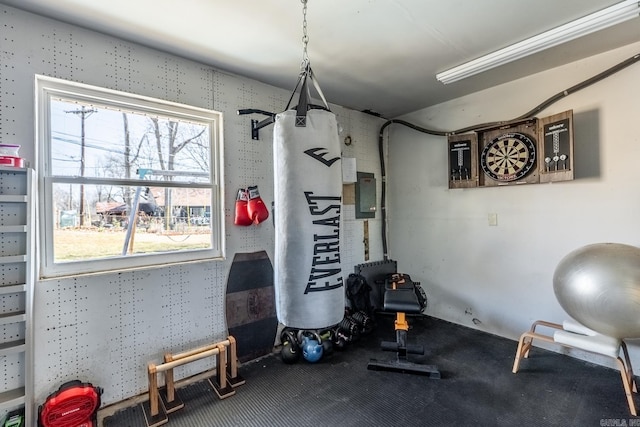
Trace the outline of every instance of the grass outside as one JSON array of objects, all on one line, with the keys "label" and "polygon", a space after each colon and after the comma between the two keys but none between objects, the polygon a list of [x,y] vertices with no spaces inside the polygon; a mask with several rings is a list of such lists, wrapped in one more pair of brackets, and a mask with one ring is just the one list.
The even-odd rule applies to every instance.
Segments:
[{"label": "grass outside", "polygon": [[[59,229],[54,232],[55,252],[55,262],[74,261],[117,256],[121,256],[126,236],[126,230],[120,229],[109,230],[101,229]],[[180,233],[151,233],[139,230],[133,236],[133,254],[154,253],[183,250],[204,249],[210,247],[211,234],[209,228],[201,229],[185,230]]]}]

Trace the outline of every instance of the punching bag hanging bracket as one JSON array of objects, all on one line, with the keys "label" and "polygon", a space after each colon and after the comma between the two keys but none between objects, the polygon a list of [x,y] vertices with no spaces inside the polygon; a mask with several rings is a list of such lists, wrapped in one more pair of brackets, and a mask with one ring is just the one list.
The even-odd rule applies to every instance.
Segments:
[{"label": "punching bag hanging bracket", "polygon": [[259,140],[259,130],[275,122],[275,114],[267,111],[256,109],[242,109],[237,111],[237,114],[240,115],[255,114],[253,113],[262,114],[268,116],[268,118],[261,121],[251,119],[251,134],[252,140]]}]

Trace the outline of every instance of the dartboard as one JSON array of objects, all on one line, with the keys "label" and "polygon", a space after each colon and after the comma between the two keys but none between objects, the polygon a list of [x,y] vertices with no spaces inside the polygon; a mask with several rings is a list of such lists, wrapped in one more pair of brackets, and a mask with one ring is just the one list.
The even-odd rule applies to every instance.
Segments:
[{"label": "dartboard", "polygon": [[486,145],[481,154],[481,166],[485,174],[496,181],[508,182],[517,180],[525,176],[531,171],[535,164],[536,148],[535,142],[527,135],[520,133],[507,133],[499,136]]}]

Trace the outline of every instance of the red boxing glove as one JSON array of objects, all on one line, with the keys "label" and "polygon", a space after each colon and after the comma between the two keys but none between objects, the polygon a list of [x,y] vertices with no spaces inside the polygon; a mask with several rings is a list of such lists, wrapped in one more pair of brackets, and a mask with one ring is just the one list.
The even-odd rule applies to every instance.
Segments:
[{"label": "red boxing glove", "polygon": [[248,226],[252,224],[252,219],[249,215],[248,210],[248,195],[247,190],[243,189],[239,189],[237,195],[235,206],[235,217],[234,224],[240,226]]},{"label": "red boxing glove", "polygon": [[258,224],[264,221],[269,217],[269,213],[267,208],[261,198],[257,186],[251,186],[247,188],[249,195],[249,199],[247,208],[249,216],[254,223]]}]

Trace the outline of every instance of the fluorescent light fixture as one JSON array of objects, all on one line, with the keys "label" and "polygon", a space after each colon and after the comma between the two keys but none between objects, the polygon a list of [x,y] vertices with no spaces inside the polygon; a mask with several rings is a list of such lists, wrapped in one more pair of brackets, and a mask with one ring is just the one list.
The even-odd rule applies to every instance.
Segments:
[{"label": "fluorescent light fixture", "polygon": [[628,20],[640,15],[640,0],[624,0],[612,6],[550,30],[461,65],[437,74],[436,78],[444,84],[448,84],[468,77],[541,51]]}]

